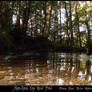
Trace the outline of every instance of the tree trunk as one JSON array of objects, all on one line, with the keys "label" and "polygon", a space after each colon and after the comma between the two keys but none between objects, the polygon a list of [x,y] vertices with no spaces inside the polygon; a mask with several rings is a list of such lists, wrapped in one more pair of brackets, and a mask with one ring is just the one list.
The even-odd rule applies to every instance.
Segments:
[{"label": "tree trunk", "polygon": [[56,0],[56,4],[54,16],[55,17],[54,22],[54,28],[55,26],[54,31],[54,42],[56,42],[56,38],[58,31],[58,16],[57,18],[58,14],[58,11],[57,2]]},{"label": "tree trunk", "polygon": [[[91,32],[90,27],[88,22],[87,13],[85,10],[86,17],[86,21],[85,22],[87,29],[87,53],[89,53],[89,51],[91,40],[90,34]],[[88,17],[89,17],[89,16],[88,15]]]},{"label": "tree trunk", "polygon": [[17,2],[18,6],[17,7],[17,19],[16,23],[20,28],[20,10],[21,2]]},{"label": "tree trunk", "polygon": [[60,10],[59,8],[60,16],[60,42],[62,45],[62,36],[61,34],[62,32],[61,33],[62,29],[61,17],[61,0],[60,2]]},{"label": "tree trunk", "polygon": [[71,41],[70,39],[71,45],[72,48],[74,44],[73,32],[72,27],[72,14],[71,5],[71,1],[69,1],[69,23],[71,35]]},{"label": "tree trunk", "polygon": [[30,2],[27,1],[23,11],[23,27],[25,31],[27,31],[28,25],[29,16],[30,12]]},{"label": "tree trunk", "polygon": [[80,31],[79,26],[79,18],[77,10],[78,10],[77,7],[77,3],[75,9],[76,14],[76,18],[77,24],[78,32],[79,44],[80,48],[82,46],[81,43]]},{"label": "tree trunk", "polygon": [[49,36],[50,24],[50,20],[52,8],[52,1],[49,1],[48,12],[48,14],[46,24],[47,29],[46,30],[46,35],[44,36],[48,37]]},{"label": "tree trunk", "polygon": [[69,22],[68,24],[69,20],[67,8],[67,3],[65,1],[65,10],[66,22],[66,31],[68,39],[67,40],[67,46],[69,46],[69,39],[70,41],[69,33],[68,28],[69,30]]},{"label": "tree trunk", "polygon": [[35,36],[37,36],[37,14],[36,16],[37,13],[35,9],[35,22],[34,20],[35,24],[35,31],[34,29],[35,33]]},{"label": "tree trunk", "polygon": [[43,23],[41,29],[42,35],[44,35],[44,33],[46,30],[45,31],[46,25],[46,0],[43,5],[43,14],[42,15],[43,19]]}]

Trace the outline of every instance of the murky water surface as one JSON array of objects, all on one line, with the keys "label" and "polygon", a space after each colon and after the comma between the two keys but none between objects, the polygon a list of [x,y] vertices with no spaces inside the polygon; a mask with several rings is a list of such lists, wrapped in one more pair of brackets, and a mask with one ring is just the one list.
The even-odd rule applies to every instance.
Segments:
[{"label": "murky water surface", "polygon": [[92,85],[92,55],[88,55],[81,53],[83,54],[77,53],[32,53],[24,52],[26,53],[19,54],[15,55],[17,54],[10,53],[7,55],[0,55],[0,85],[16,85],[14,84],[21,85]]}]

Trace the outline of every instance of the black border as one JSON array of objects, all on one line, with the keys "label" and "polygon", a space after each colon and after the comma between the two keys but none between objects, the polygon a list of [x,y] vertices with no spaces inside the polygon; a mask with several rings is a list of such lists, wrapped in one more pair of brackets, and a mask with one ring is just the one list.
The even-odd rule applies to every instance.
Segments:
[{"label": "black border", "polygon": [[86,91],[87,92],[92,91],[92,86],[44,86],[46,85],[42,86],[35,86],[29,85],[31,86],[17,85],[10,85],[6,86],[0,86],[0,90],[4,91],[2,92],[8,92],[6,91],[13,92],[25,92],[25,91],[29,92],[27,91],[32,92],[40,92],[38,91],[43,92],[44,91],[45,92],[49,92],[47,91],[51,92],[55,91],[58,92],[66,91],[64,92],[69,91],[79,91],[77,92],[84,91],[82,92]]}]

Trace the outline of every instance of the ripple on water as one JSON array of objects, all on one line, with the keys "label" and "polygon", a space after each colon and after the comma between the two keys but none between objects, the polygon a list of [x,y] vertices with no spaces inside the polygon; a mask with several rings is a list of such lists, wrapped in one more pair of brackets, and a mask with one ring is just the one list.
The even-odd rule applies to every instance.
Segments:
[{"label": "ripple on water", "polygon": [[0,76],[0,80],[4,79],[5,76],[1,75]]},{"label": "ripple on water", "polygon": [[[15,85],[90,85],[88,84],[92,85],[92,74],[91,76],[92,70],[92,62],[90,62],[92,58],[92,55],[89,56],[85,54],[81,54],[63,53],[54,53],[50,54],[48,60],[44,61],[44,64],[42,59],[38,60],[35,61],[34,59],[30,60],[23,60],[23,62],[19,63],[21,61],[16,59],[17,63],[12,61],[8,63],[0,62],[0,85],[10,85],[8,84]],[[27,53],[23,54],[26,55],[30,55]],[[8,58],[10,57],[6,57],[6,59]],[[90,61],[88,62],[87,60],[88,60]],[[90,58],[88,59],[86,58]],[[89,74],[89,78],[88,76]]]}]

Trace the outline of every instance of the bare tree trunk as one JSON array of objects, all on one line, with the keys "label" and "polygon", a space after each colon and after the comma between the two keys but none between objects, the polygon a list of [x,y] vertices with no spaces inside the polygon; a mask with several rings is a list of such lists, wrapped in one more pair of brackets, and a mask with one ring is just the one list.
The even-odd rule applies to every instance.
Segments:
[{"label": "bare tree trunk", "polygon": [[50,36],[49,35],[50,25],[50,21],[52,8],[52,1],[49,1],[48,12],[48,14],[46,24],[47,27],[46,32],[46,37]]},{"label": "bare tree trunk", "polygon": [[79,42],[80,46],[79,44],[80,48],[82,46],[81,43],[80,31],[79,26],[79,18],[77,10],[77,3],[75,9],[76,14],[76,18],[78,31]]},{"label": "bare tree trunk", "polygon": [[68,32],[69,28],[69,24],[68,21],[69,23],[69,18],[67,8],[67,3],[65,1],[65,10],[66,22],[66,31],[68,39],[67,40],[67,46],[69,46],[69,41],[70,37],[69,36],[69,30]]},{"label": "bare tree trunk", "polygon": [[90,27],[88,21],[90,17],[88,16],[87,18],[87,12],[85,10],[85,15],[86,13],[85,17],[86,15],[86,21],[85,22],[87,29],[87,53],[89,53],[90,44],[91,40],[90,34],[91,32]]},{"label": "bare tree trunk", "polygon": [[17,9],[17,19],[16,23],[19,27],[20,25],[20,10],[21,2],[17,2],[17,6],[18,4]]},{"label": "bare tree trunk", "polygon": [[54,31],[54,42],[56,42],[56,38],[58,31],[57,32],[58,28],[58,16],[57,18],[58,14],[58,11],[57,2],[56,0],[56,4],[54,16],[55,17],[54,22],[54,28],[55,26]]},{"label": "bare tree trunk", "polygon": [[88,21],[86,21],[86,25],[88,33],[87,36],[87,53],[89,53],[90,43],[90,30],[89,26]]},{"label": "bare tree trunk", "polygon": [[36,13],[37,13],[35,9],[35,22],[34,20],[35,24],[35,31],[34,29],[35,33],[35,36],[37,36],[37,18]]},{"label": "bare tree trunk", "polygon": [[26,31],[28,27],[28,23],[30,11],[30,2],[27,1],[23,11],[23,27],[25,31]]},{"label": "bare tree trunk", "polygon": [[69,1],[69,22],[71,35],[71,41],[70,39],[71,44],[72,48],[74,44],[73,32],[72,25],[72,14],[71,5],[71,1]]},{"label": "bare tree trunk", "polygon": [[60,3],[60,10],[59,8],[60,16],[60,42],[62,45],[62,37],[61,33],[62,29],[61,17],[61,0]]},{"label": "bare tree trunk", "polygon": [[46,1],[44,1],[43,8],[44,6],[43,11],[43,15],[42,13],[43,18],[43,22],[41,30],[43,36],[45,34],[43,33],[47,30],[45,30],[46,26]]}]

